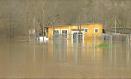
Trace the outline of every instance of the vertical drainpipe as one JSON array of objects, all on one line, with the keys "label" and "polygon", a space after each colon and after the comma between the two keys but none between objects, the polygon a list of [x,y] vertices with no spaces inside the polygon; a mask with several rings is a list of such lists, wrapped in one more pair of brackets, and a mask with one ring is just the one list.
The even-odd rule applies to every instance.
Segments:
[{"label": "vertical drainpipe", "polygon": [[54,28],[52,24],[51,28],[52,26],[52,39],[54,35],[53,31],[54,33]]},{"label": "vertical drainpipe", "polygon": [[80,25],[80,32],[81,30],[81,23]]},{"label": "vertical drainpipe", "polygon": [[[51,22],[52,32],[52,38],[51,36],[52,40],[54,35],[53,33],[54,31],[54,27],[53,24],[55,24]],[[54,23],[54,20],[53,21]]]},{"label": "vertical drainpipe", "polygon": [[116,33],[116,16],[115,18],[115,35]]},{"label": "vertical drainpipe", "polygon": [[[81,30],[81,23],[80,25],[80,33],[82,33],[83,34]],[[83,40],[83,36],[82,34],[82,38]]]}]

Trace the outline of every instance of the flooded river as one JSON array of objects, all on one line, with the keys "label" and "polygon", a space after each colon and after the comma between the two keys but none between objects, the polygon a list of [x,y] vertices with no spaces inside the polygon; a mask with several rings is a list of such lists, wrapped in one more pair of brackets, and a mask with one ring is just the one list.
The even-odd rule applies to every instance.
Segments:
[{"label": "flooded river", "polygon": [[113,41],[111,44],[110,41],[96,40],[95,42],[91,40],[87,40],[82,42],[77,41],[65,40],[49,40],[49,41],[45,43],[41,43],[36,41],[29,42],[23,41],[9,41],[1,40],[0,43],[0,78],[13,78],[11,79],[18,78],[34,78],[39,79],[37,78],[54,79],[67,79],[65,78],[74,79],[88,79],[92,78],[99,79],[103,78],[106,79],[113,79],[120,78],[124,79],[127,78],[131,78],[131,50],[128,43],[125,41]]}]

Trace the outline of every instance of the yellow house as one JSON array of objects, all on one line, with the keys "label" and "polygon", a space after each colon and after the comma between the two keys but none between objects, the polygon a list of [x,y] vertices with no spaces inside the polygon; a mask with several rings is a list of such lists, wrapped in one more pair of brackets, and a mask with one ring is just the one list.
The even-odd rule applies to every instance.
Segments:
[{"label": "yellow house", "polygon": [[61,36],[65,36],[63,37],[68,39],[72,38],[78,38],[80,36],[82,38],[86,39],[87,38],[91,38],[95,36],[96,37],[100,37],[102,34],[103,29],[103,25],[101,24],[84,24],[82,25],[65,25],[55,26],[51,26],[45,27],[46,29],[46,35],[49,39],[58,38]]}]

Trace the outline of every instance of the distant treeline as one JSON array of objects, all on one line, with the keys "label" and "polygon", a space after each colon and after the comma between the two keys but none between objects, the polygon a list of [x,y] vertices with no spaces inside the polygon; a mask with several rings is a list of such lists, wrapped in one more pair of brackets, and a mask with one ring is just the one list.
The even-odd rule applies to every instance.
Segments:
[{"label": "distant treeline", "polygon": [[[0,0],[0,35],[5,35],[9,36],[14,34],[14,36],[21,35],[27,35],[28,33],[28,29],[35,28],[39,31],[42,27],[50,25],[63,25],[72,24],[70,25],[79,24],[96,23],[100,23],[104,24],[106,31],[109,31],[110,33],[111,28],[115,26],[115,25],[118,27],[130,27],[131,25],[131,16],[130,18],[131,10],[131,0]],[[115,23],[116,20],[116,25]]]}]

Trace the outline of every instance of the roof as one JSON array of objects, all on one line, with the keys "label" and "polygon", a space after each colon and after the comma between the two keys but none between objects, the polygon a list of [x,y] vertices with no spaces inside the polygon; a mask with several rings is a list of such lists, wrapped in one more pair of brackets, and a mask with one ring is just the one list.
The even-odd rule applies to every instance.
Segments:
[{"label": "roof", "polygon": [[46,28],[57,27],[61,27],[65,26],[63,27],[68,26],[78,26],[91,25],[102,25],[104,24],[96,23],[88,23],[90,24],[86,24],[76,25],[61,25],[53,26],[55,25],[49,26],[44,27]]},{"label": "roof", "polygon": [[83,31],[85,29],[70,29],[73,31]]}]

